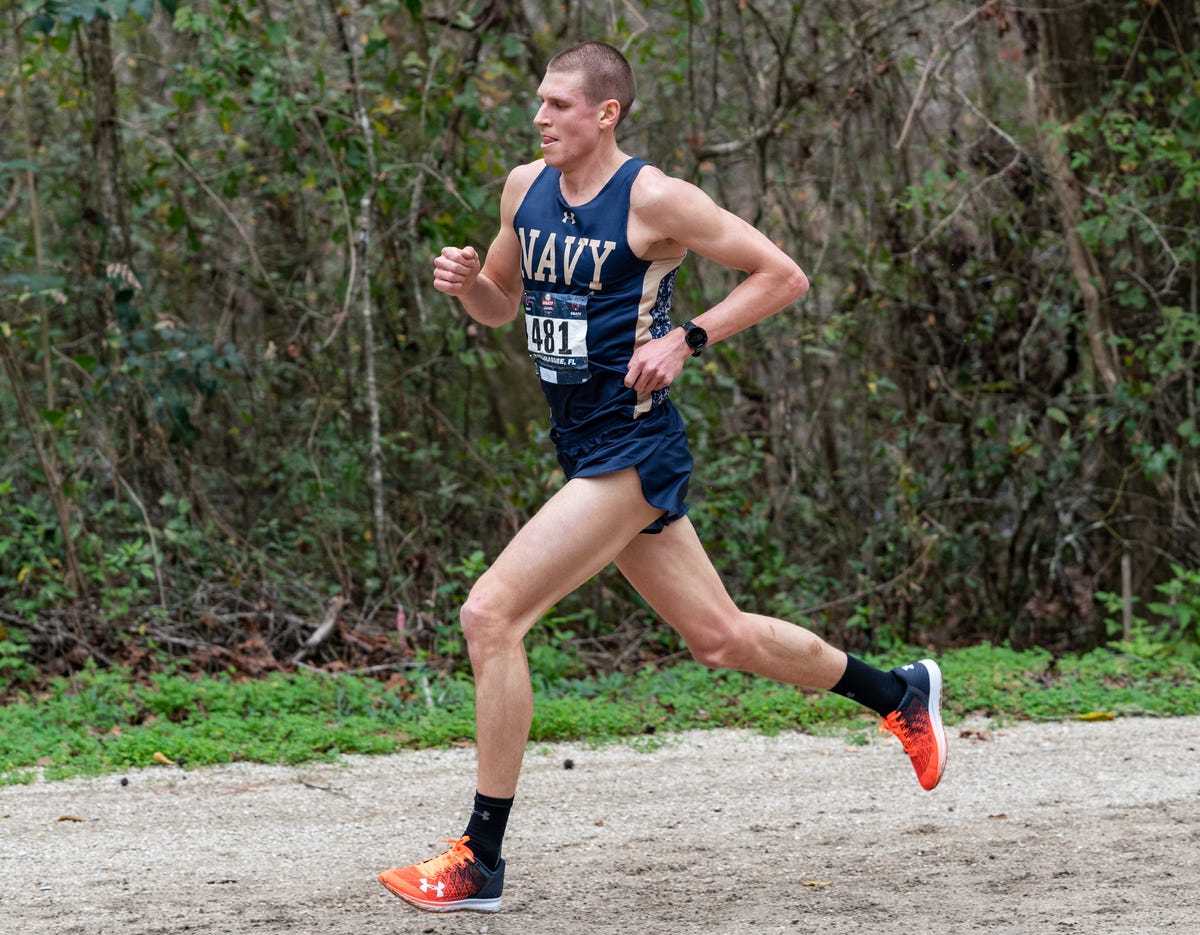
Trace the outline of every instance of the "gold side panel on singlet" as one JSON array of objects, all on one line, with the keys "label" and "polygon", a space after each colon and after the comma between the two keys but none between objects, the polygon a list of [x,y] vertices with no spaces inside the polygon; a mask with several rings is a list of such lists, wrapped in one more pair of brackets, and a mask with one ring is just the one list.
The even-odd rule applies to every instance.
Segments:
[{"label": "gold side panel on singlet", "polygon": [[[644,277],[635,340],[635,349],[652,339],[651,328],[653,321],[653,313],[659,298],[659,292],[663,279],[681,266],[684,256],[657,259],[652,262]],[[636,418],[648,412],[651,407],[652,395],[649,391],[639,394],[634,411]]]}]

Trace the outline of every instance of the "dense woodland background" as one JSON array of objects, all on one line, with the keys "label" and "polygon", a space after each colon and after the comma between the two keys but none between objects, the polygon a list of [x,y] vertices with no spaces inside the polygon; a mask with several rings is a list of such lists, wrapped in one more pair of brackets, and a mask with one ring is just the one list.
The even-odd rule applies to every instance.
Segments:
[{"label": "dense woodland background", "polygon": [[[562,480],[545,437],[547,418],[518,327],[486,332],[431,287],[431,258],[444,244],[489,243],[506,168],[537,156],[534,92],[547,57],[567,42],[601,37],[625,49],[639,74],[641,97],[623,131],[624,148],[700,185],[775,238],[807,270],[815,286],[803,301],[689,366],[672,393],[690,423],[697,460],[692,517],[734,593],[752,608],[791,617],[859,651],[992,640],[1069,650],[1148,636],[1195,649],[1200,621],[1200,436],[1196,363],[1200,345],[1200,6],[1193,0],[729,0],[646,2],[335,2],[328,0],[7,0],[0,11],[0,687],[99,661],[259,672],[299,664],[391,671],[397,665],[464,667],[456,608],[474,576]],[[606,671],[673,657],[681,647],[613,573],[561,604],[529,640],[535,676]],[[680,278],[677,321],[702,310],[733,284],[729,274],[692,258]]]}]

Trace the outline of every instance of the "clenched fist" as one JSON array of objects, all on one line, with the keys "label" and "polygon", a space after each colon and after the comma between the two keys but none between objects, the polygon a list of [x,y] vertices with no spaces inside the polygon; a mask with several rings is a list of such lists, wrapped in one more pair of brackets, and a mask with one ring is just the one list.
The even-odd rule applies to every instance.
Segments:
[{"label": "clenched fist", "polygon": [[441,254],[434,259],[434,286],[438,291],[451,295],[461,295],[472,287],[481,270],[481,263],[477,252],[474,247],[457,248],[447,246],[442,249]]}]

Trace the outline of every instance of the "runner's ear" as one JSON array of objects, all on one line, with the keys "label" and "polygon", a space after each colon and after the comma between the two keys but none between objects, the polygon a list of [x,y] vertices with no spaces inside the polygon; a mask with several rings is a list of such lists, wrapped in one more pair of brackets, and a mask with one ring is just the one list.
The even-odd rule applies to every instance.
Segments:
[{"label": "runner's ear", "polygon": [[600,125],[605,128],[610,127],[615,127],[619,121],[621,113],[621,107],[620,102],[615,99],[607,99],[602,105]]}]

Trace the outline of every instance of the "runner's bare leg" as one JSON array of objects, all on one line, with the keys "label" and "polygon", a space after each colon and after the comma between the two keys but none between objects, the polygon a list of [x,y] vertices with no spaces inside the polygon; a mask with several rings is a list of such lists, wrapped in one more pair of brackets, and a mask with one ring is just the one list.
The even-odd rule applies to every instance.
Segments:
[{"label": "runner's bare leg", "polygon": [[657,613],[682,635],[696,659],[707,666],[750,672],[792,685],[826,690],[836,685],[846,668],[846,654],[808,630],[783,620],[740,611],[731,599],[687,516],[667,527],[661,534],[636,536],[615,559],[620,571]]},{"label": "runner's bare leg", "polygon": [[474,586],[460,613],[475,677],[478,772],[478,792],[502,799],[514,796],[532,718],[532,692],[523,639],[550,607],[604,569],[626,545],[644,529],[661,514],[645,502],[637,472],[632,468],[599,477],[572,479],[557,492],[513,539]]}]

